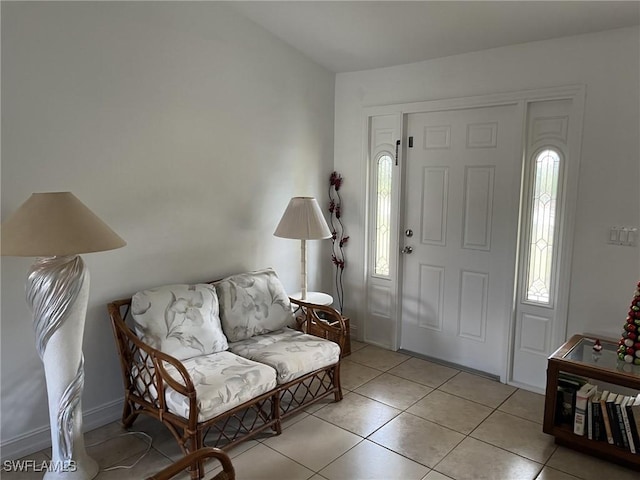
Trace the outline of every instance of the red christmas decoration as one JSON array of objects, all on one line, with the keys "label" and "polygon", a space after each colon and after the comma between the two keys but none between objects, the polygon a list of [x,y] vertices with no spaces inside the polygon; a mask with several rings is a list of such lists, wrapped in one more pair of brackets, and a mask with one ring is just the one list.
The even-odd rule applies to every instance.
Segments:
[{"label": "red christmas decoration", "polygon": [[637,342],[638,334],[640,327],[640,283],[638,281],[625,323],[623,327],[622,334],[617,352],[619,360],[637,365],[640,365],[640,342]]}]

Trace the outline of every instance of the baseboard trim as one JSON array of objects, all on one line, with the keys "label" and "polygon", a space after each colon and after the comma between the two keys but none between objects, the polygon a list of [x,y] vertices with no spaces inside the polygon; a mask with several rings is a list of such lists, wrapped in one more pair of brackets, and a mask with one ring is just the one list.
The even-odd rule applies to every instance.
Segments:
[{"label": "baseboard trim", "polygon": [[[18,459],[30,454],[37,452],[51,446],[51,441],[50,426],[48,425],[33,430],[5,441],[0,444],[0,455],[1,461]],[[123,397],[83,412],[83,428],[85,432],[92,430],[119,419],[122,413]]]}]

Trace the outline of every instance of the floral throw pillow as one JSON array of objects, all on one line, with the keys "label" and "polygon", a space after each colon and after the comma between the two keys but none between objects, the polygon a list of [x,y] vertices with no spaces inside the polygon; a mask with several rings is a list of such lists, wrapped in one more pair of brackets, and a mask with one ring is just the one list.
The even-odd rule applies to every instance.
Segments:
[{"label": "floral throw pillow", "polygon": [[286,293],[284,288],[273,268],[235,275],[215,283],[220,303],[220,316],[223,329],[229,341],[234,342],[250,338],[254,336],[275,331],[294,324],[294,319],[289,298]]},{"label": "floral throw pillow", "polygon": [[228,346],[227,340],[221,328],[218,299],[214,286],[206,284],[195,285],[170,285],[138,292],[132,298],[132,312],[137,335],[147,344],[180,360],[227,350]]}]

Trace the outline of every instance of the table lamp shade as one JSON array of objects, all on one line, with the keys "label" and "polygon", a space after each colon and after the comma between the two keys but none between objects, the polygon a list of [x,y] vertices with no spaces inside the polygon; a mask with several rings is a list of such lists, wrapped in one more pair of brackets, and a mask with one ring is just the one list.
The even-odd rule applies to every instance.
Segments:
[{"label": "table lamp shade", "polygon": [[54,192],[50,193],[35,193],[23,204],[2,224],[1,235],[1,255],[6,256],[33,256],[38,257],[59,256],[104,251],[123,247],[127,243],[70,192]]},{"label": "table lamp shade", "polygon": [[293,197],[290,201],[274,233],[275,236],[283,238],[307,240],[331,238],[332,234],[315,198],[311,197]]}]

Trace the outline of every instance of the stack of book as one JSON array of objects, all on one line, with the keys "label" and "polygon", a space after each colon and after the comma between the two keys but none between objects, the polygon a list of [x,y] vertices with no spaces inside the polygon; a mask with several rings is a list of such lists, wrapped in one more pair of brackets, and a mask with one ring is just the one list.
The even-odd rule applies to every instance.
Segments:
[{"label": "stack of book", "polygon": [[555,422],[560,425],[565,424],[573,427],[574,434],[587,437],[591,440],[605,442],[626,449],[635,454],[640,454],[640,394],[632,396],[606,390],[600,391],[597,386],[590,383],[584,378],[562,373],[558,379],[558,391]]}]

